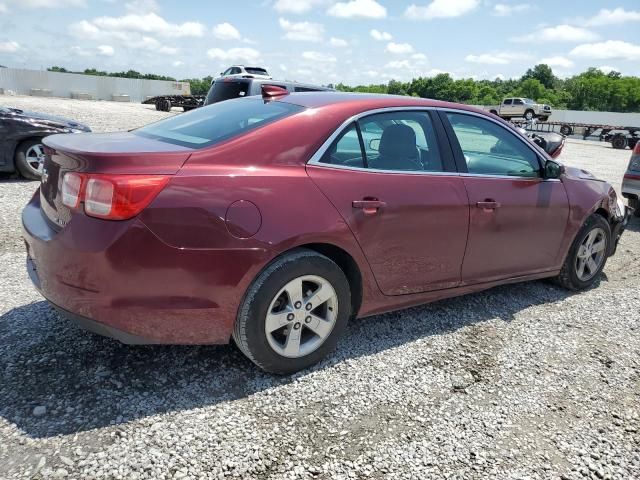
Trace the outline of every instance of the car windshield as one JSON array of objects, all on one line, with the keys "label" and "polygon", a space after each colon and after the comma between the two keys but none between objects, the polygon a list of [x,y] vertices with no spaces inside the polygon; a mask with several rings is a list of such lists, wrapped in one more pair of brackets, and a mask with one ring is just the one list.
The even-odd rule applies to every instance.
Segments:
[{"label": "car windshield", "polygon": [[260,127],[305,109],[300,106],[282,102],[266,102],[259,98],[248,98],[218,103],[178,115],[149,125],[136,130],[132,133],[145,137],[165,142],[192,148],[200,148],[207,147]]},{"label": "car windshield", "polygon": [[266,70],[262,68],[246,67],[245,69],[247,73],[251,74],[260,75],[268,75],[268,74]]}]

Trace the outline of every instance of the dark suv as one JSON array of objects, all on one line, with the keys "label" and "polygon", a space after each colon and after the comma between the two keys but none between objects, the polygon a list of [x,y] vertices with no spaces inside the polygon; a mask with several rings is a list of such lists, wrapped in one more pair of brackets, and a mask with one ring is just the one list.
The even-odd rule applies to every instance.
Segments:
[{"label": "dark suv", "polygon": [[261,95],[263,86],[275,86],[283,88],[290,92],[304,92],[327,91],[333,91],[333,89],[325,87],[288,81],[280,81],[264,79],[228,77],[223,77],[213,81],[204,102],[205,106],[222,101],[246,96]]}]

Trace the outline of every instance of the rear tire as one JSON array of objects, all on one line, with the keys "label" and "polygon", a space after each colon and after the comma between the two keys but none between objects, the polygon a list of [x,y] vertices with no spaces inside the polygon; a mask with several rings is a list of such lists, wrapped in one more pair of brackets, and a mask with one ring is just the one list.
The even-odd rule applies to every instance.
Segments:
[{"label": "rear tire", "polygon": [[625,149],[627,145],[627,139],[625,136],[621,135],[616,135],[611,139],[611,144],[614,149]]},{"label": "rear tire", "polygon": [[[247,291],[239,309],[233,333],[233,339],[241,351],[253,362],[265,371],[277,374],[289,374],[306,368],[318,362],[333,350],[344,331],[351,313],[351,295],[348,281],[340,267],[327,257],[307,249],[297,249],[276,259],[257,277]],[[318,303],[307,307],[317,299]]]},{"label": "rear tire", "polygon": [[565,136],[569,136],[570,135],[573,133],[571,126],[567,125],[562,125],[560,129],[560,133]]},{"label": "rear tire", "polygon": [[31,180],[39,180],[41,177],[42,166],[44,161],[44,147],[41,139],[32,139],[22,142],[17,148],[15,154],[15,166],[19,173],[25,178]]},{"label": "rear tire", "polygon": [[576,291],[588,288],[598,280],[607,260],[611,242],[611,232],[609,224],[603,217],[597,214],[592,214],[587,219],[575,238],[572,244],[559,275],[555,279],[557,283],[567,289]]}]

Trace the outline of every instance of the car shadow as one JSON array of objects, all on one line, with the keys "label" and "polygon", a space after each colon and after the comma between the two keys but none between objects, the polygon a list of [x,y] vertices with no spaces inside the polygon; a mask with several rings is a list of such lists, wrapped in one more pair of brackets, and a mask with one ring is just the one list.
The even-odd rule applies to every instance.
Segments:
[{"label": "car shadow", "polygon": [[640,232],[640,218],[632,215],[630,218],[628,223],[626,227],[626,230],[633,232]]},{"label": "car shadow", "polygon": [[[510,322],[522,310],[535,305],[560,301],[571,294],[547,282],[539,281],[495,288],[491,290],[351,322],[335,353],[314,367],[287,377],[270,375],[258,369],[233,346],[129,346],[85,332],[59,317],[44,301],[18,307],[0,316],[0,374],[0,415],[34,439],[80,432],[147,417],[155,414],[207,406],[238,399],[288,383],[319,370],[331,368],[349,359],[371,355],[424,337],[444,335],[462,328],[494,319]],[[37,406],[46,407],[46,413],[38,412]]]}]

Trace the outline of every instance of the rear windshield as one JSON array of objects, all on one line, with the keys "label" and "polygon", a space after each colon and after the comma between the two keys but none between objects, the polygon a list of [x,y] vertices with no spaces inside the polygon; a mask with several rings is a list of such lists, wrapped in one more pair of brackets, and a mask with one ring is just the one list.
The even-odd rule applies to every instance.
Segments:
[{"label": "rear windshield", "polygon": [[251,74],[260,75],[268,75],[267,71],[265,69],[261,68],[246,67],[245,69],[247,73]]},{"label": "rear windshield", "polygon": [[250,82],[245,80],[217,80],[212,85],[205,100],[204,105],[208,105],[219,102],[245,96],[248,94]]},{"label": "rear windshield", "polygon": [[272,101],[267,103],[260,97],[223,102],[193,110],[146,126],[133,131],[132,133],[148,138],[192,148],[200,148],[207,147],[247,132],[303,110],[303,107],[288,103]]}]

